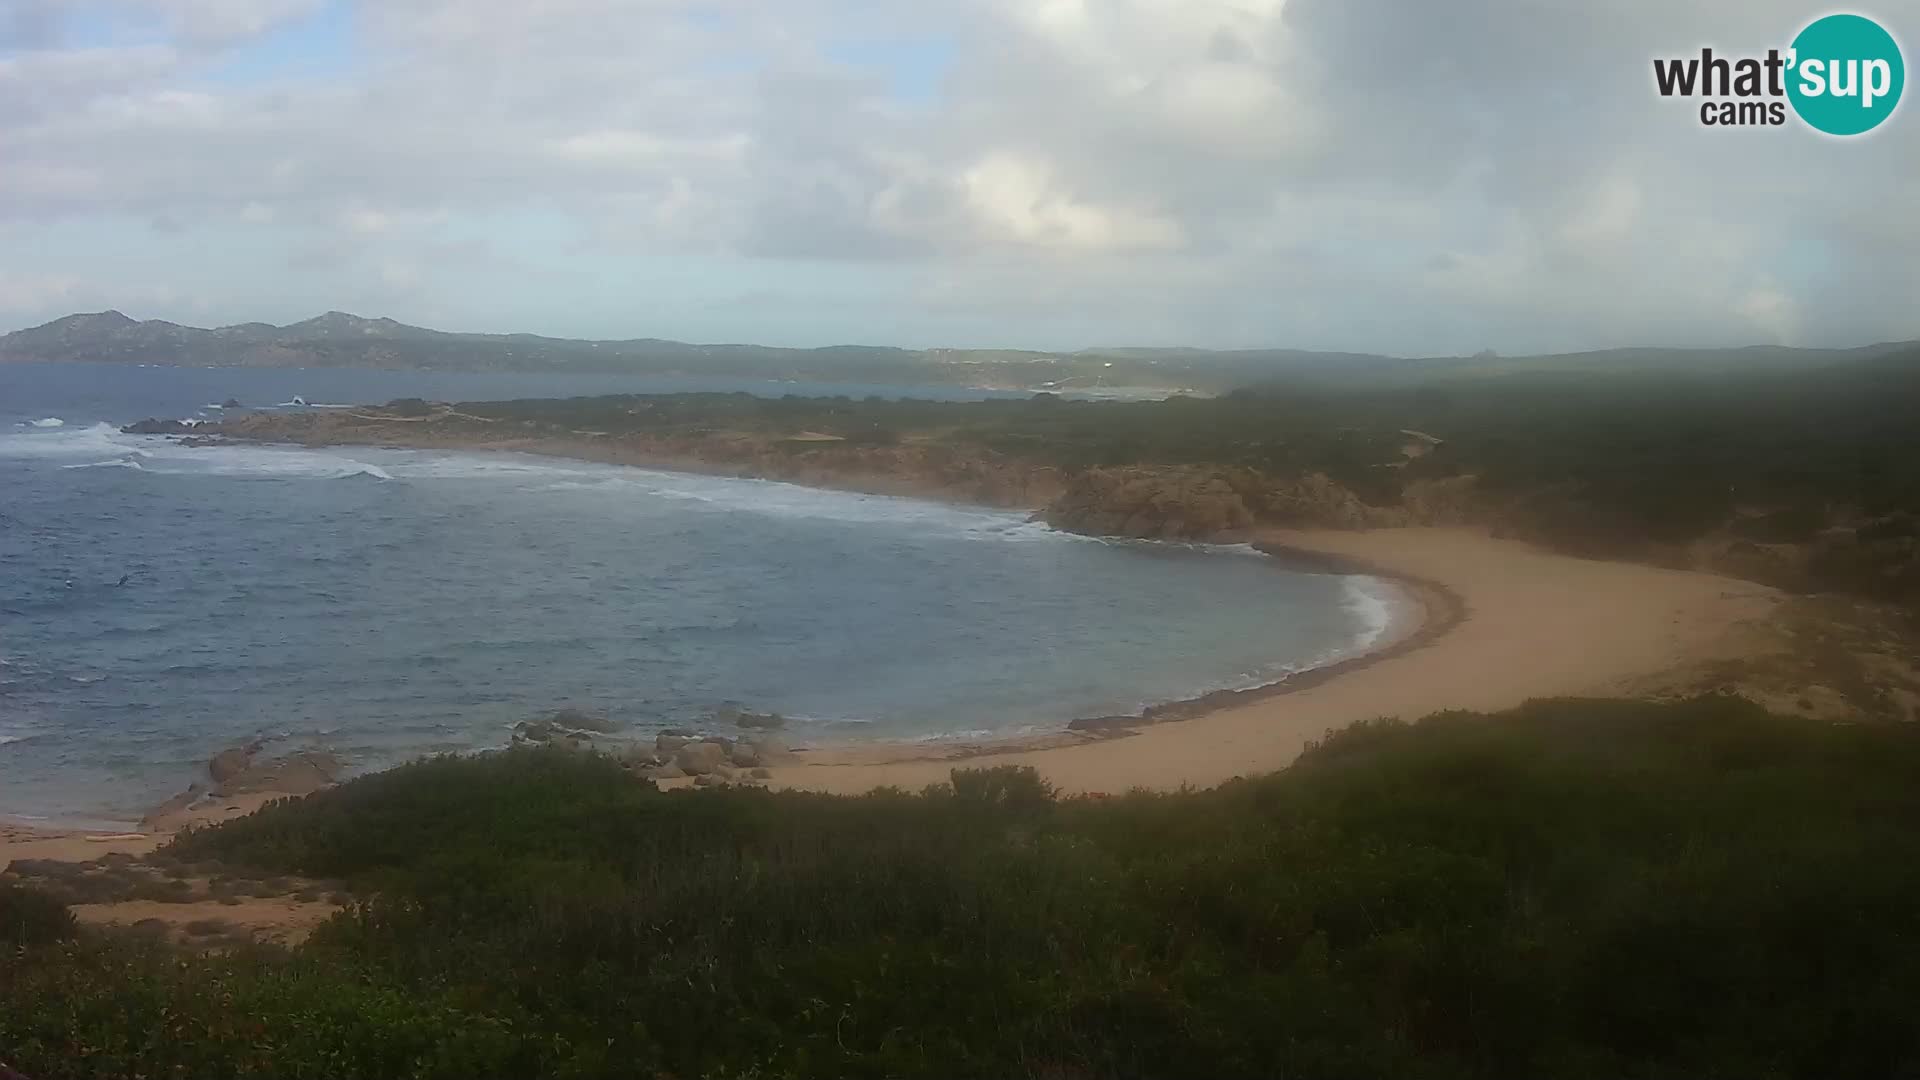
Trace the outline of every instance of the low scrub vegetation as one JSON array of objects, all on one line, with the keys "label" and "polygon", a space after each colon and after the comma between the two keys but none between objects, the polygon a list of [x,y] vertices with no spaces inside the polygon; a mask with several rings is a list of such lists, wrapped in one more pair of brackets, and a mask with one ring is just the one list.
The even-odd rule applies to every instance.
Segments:
[{"label": "low scrub vegetation", "polygon": [[[1582,555],[1675,561],[1687,546],[1704,540],[1728,549],[1712,566],[1795,589],[1842,592],[1913,606],[1920,600],[1920,391],[1920,351],[1863,361],[1781,373],[1536,372],[1436,380],[1418,384],[1339,388],[1302,382],[1243,388],[1220,398],[1135,402],[1070,401],[1055,397],[967,402],[692,394],[464,403],[458,411],[498,421],[699,440],[716,432],[825,433],[856,446],[910,443],[974,462],[1009,462],[1070,472],[1097,467],[1157,466],[1216,473],[1267,524],[1343,525],[1352,521],[1316,518],[1291,498],[1269,506],[1261,492],[1312,474],[1325,475],[1389,521],[1419,522],[1434,509],[1408,505],[1408,495],[1436,482],[1472,477],[1469,489],[1446,497],[1442,520],[1466,520]],[[794,442],[793,453],[814,452],[820,443]]]},{"label": "low scrub vegetation", "polygon": [[44,902],[1,892],[0,1057],[31,1076],[356,1077],[1895,1077],[1920,1070],[1920,729],[1801,724],[1726,698],[1673,704],[1554,700],[1500,715],[1444,714],[1416,724],[1378,721],[1332,735],[1288,771],[1203,792],[1059,799],[1029,771],[958,772],[951,786],[850,798],[744,790],[662,793],[595,756],[536,750],[417,763],[175,840],[170,855],[274,874],[345,879],[360,900],[295,951],[256,947],[197,955],[121,936],[70,936]]}]

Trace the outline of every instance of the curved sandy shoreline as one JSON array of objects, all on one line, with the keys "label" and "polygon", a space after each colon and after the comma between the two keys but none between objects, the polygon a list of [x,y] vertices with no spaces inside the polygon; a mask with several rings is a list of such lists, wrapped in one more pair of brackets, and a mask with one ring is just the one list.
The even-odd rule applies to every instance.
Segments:
[{"label": "curved sandy shoreline", "polygon": [[1268,531],[1256,546],[1394,580],[1434,598],[1421,628],[1382,649],[1259,691],[1244,692],[1194,716],[1135,728],[1124,738],[1071,735],[1035,744],[902,754],[897,747],[839,749],[811,754],[807,763],[773,769],[772,786],[852,794],[882,786],[919,787],[943,781],[958,760],[971,767],[1029,765],[1066,793],[1197,788],[1286,767],[1310,741],[1355,721],[1385,716],[1412,719],[1446,709],[1502,710],[1538,697],[1621,694],[1659,675],[1724,653],[1731,638],[1770,612],[1781,596],[1771,587],[1705,573],[1573,558],[1465,528],[1410,528],[1363,531]]},{"label": "curved sandy shoreline", "polygon": [[[1364,531],[1264,530],[1251,543],[1290,569],[1380,577],[1417,602],[1417,617],[1395,626],[1369,650],[1256,689],[1217,692],[1155,707],[1139,718],[1110,718],[1075,730],[1011,740],[842,744],[811,749],[802,763],[775,768],[769,786],[854,794],[882,786],[915,788],[944,781],[953,766],[1029,765],[1068,793],[1170,790],[1285,768],[1309,741],[1354,721],[1382,716],[1416,717],[1447,709],[1500,709],[1537,697],[1628,692],[1628,686],[1725,650],[1729,635],[1769,612],[1780,595],[1770,587],[1705,573],[1573,558],[1466,528],[1398,528]],[[108,840],[82,831],[0,826],[0,868],[13,857],[92,858],[111,850],[144,851],[157,842],[151,837]],[[241,812],[241,806],[222,806],[163,827]]]},{"label": "curved sandy shoreline", "polygon": [[[1465,616],[1465,603],[1445,584],[1358,559],[1292,547],[1274,540],[1252,544],[1280,570],[1380,580],[1392,589],[1396,611],[1376,639],[1357,651],[1256,686],[1216,690],[1152,705],[1137,713],[1075,719],[1059,730],[1019,735],[991,735],[922,740],[876,739],[813,743],[801,748],[804,769],[835,765],[877,766],[913,762],[969,763],[976,759],[1075,745],[1095,740],[1128,737],[1148,727],[1197,719],[1214,712],[1300,692],[1336,678],[1351,676],[1381,660],[1422,648],[1451,631]],[[685,782],[670,781],[665,786],[684,786]],[[804,782],[777,786],[808,787]]]}]

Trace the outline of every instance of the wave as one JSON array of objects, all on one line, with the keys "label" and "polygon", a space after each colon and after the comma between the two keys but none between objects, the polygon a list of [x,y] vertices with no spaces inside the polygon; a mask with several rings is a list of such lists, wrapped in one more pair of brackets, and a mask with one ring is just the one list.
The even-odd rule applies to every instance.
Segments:
[{"label": "wave", "polygon": [[[130,467],[157,474],[290,479],[337,479],[363,477],[384,481],[485,480],[563,497],[569,493],[618,491],[674,501],[692,509],[774,518],[873,526],[971,540],[1023,543],[1088,543],[1156,550],[1179,548],[1201,553],[1265,557],[1248,545],[1216,545],[1094,537],[1057,530],[1023,512],[956,505],[919,498],[824,489],[774,480],[683,473],[514,453],[422,450],[353,451],[377,460],[348,456],[348,449],[258,445],[186,448],[161,436],[130,436],[105,423],[71,431],[0,436],[0,457],[88,457],[82,467]],[[129,454],[145,458],[144,464],[127,461]]]},{"label": "wave", "polygon": [[772,480],[683,473],[504,452],[406,451],[384,464],[400,478],[411,480],[489,480],[519,484],[527,491],[552,494],[621,492],[672,500],[693,509],[749,513],[765,517],[901,527],[920,532],[1012,541],[1101,542],[1094,538],[1060,532],[1019,512],[959,506],[923,499],[818,488]]},{"label": "wave", "polygon": [[[809,520],[900,529],[924,535],[946,535],[964,539],[1028,543],[1097,543],[1118,546],[1171,546],[1160,542],[1115,540],[1059,531],[1020,512],[960,506],[917,498],[822,489],[780,481],[673,472],[513,453],[417,450],[355,451],[375,461],[349,456],[348,449],[255,445],[185,448],[163,436],[126,436],[110,424],[100,423],[84,428],[0,436],[0,457],[85,458],[74,467],[123,467],[164,475],[203,475],[239,478],[326,479],[365,477],[384,481],[491,480],[563,497],[570,492],[615,490],[675,501],[689,508],[790,520]],[[1177,545],[1210,552],[1257,553],[1244,546]]]},{"label": "wave", "polygon": [[111,424],[99,423],[87,427],[0,435],[0,458],[53,460],[68,458],[82,459],[63,468],[130,468],[161,475],[200,475],[233,478],[334,479],[362,476],[385,481],[396,479],[388,468],[334,450],[267,446],[185,447],[164,436],[124,434]]},{"label": "wave", "polygon": [[1179,696],[1152,702],[1137,702],[1129,711],[1137,715],[1147,708],[1170,701],[1191,701],[1219,691],[1245,692],[1279,685],[1296,676],[1361,657],[1378,647],[1399,622],[1409,601],[1405,594],[1389,580],[1366,575],[1341,575],[1341,607],[1356,623],[1357,628],[1346,640],[1306,658],[1258,667],[1218,683],[1206,685]]},{"label": "wave", "polygon": [[28,432],[0,434],[0,458],[30,458],[80,456],[100,457],[124,449],[111,439],[119,433],[110,425],[102,423],[83,428],[49,428]]},{"label": "wave", "polygon": [[62,418],[56,417],[48,417],[27,422],[27,426],[38,428],[47,429],[63,427],[66,423]]},{"label": "wave", "polygon": [[1354,653],[1366,651],[1378,643],[1394,625],[1399,616],[1400,594],[1392,584],[1380,578],[1362,575],[1343,577],[1343,607],[1359,621],[1361,628],[1354,640],[1352,648]]},{"label": "wave", "polygon": [[61,467],[65,469],[117,468],[126,468],[145,471],[143,467],[135,457],[130,456],[122,458],[88,463],[70,464]]}]

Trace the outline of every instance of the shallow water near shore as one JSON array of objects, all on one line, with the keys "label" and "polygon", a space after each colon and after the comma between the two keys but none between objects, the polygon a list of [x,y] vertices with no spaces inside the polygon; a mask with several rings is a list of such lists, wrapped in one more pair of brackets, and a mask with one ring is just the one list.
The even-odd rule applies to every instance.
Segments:
[{"label": "shallow water near shore", "polygon": [[[253,737],[331,748],[361,770],[427,753],[503,746],[514,723],[563,704],[604,711],[633,732],[696,725],[728,702],[789,715],[792,742],[877,738],[927,740],[1022,734],[1222,688],[1252,686],[1355,653],[1385,630],[1391,603],[1386,587],[1370,579],[1289,572],[1250,550],[1101,541],[1054,532],[1018,513],[519,455],[355,448],[183,447],[166,438],[119,435],[113,425],[151,414],[187,416],[219,376],[257,400],[301,394],[301,373],[147,369],[116,383],[111,366],[0,371],[0,816],[126,821],[186,785],[216,750]],[[355,401],[394,397],[393,375],[327,371],[327,395]],[[446,376],[437,396],[487,396]]]}]

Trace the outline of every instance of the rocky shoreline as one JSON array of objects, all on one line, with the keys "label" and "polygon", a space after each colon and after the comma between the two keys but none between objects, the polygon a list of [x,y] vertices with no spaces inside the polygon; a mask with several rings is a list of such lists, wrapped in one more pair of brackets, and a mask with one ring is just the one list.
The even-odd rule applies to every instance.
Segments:
[{"label": "rocky shoreline", "polygon": [[[1070,472],[993,453],[966,455],[942,445],[853,446],[826,438],[796,440],[716,432],[696,437],[559,431],[463,414],[443,406],[397,409],[390,407],[306,412],[252,412],[180,428],[177,422],[148,420],[126,426],[128,433],[172,435],[186,445],[217,446],[229,441],[528,453],[640,467],[775,480],[811,486],[1027,510],[1054,528],[1100,536],[1212,543],[1247,542],[1261,523],[1247,505],[1251,472],[1177,466],[1090,468]],[[1443,636],[1465,617],[1465,603],[1445,585],[1356,560],[1261,541],[1253,545],[1287,568],[1305,572],[1376,577],[1392,583],[1405,604],[1382,638],[1365,651],[1252,688],[1221,690],[1148,707],[1138,713],[1080,718],[1049,735],[968,740],[931,749],[921,744],[897,746],[900,757],[964,758],[1024,748],[1126,736],[1148,726],[1200,717],[1218,710],[1304,690],[1389,657],[1411,652]],[[602,749],[617,755],[638,775],[667,786],[763,782],[770,767],[798,763],[810,751],[792,748],[776,734],[779,717],[735,710],[741,735],[677,729],[658,733],[651,743],[630,741],[599,716],[564,708],[518,725],[512,744]],[[177,819],[207,800],[243,791],[298,795],[329,785],[342,764],[319,750],[252,764],[257,745],[225,751],[212,762],[211,783],[197,783],[149,815],[142,827]],[[1268,477],[1256,504],[1290,506],[1287,517],[1346,528],[1382,524],[1358,498],[1323,477],[1311,476],[1280,492]],[[285,773],[288,783],[274,787],[271,778]]]},{"label": "rocky shoreline", "polygon": [[874,444],[804,431],[599,432],[531,421],[481,417],[442,404],[397,402],[384,407],[307,411],[259,411],[177,429],[178,421],[146,420],[125,427],[126,432],[318,446],[368,445],[417,449],[509,451],[674,471],[773,480],[810,486],[1030,511],[1052,527],[1087,535],[1215,543],[1243,542],[1260,528],[1352,528],[1464,524],[1472,517],[1473,481],[1467,476],[1413,484],[1397,506],[1375,506],[1320,472],[1287,477],[1245,467],[1192,464],[1096,465],[1068,469],[984,445],[908,437]]}]

